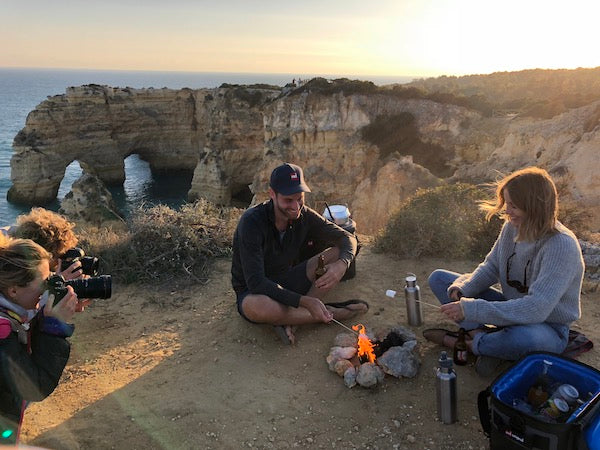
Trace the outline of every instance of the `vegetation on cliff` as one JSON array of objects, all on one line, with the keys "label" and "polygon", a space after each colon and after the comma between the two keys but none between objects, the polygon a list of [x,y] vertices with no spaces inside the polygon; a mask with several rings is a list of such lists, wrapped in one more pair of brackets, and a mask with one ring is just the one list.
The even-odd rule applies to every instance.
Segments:
[{"label": "vegetation on cliff", "polygon": [[422,141],[416,124],[414,115],[408,112],[403,112],[398,114],[377,116],[372,122],[361,129],[362,138],[378,147],[380,158],[384,159],[394,152],[404,155],[412,155],[415,163],[427,168],[436,176],[444,178],[452,175],[453,169],[448,166],[446,159],[438,157],[443,151],[439,145]]},{"label": "vegetation on cliff", "polygon": [[[177,210],[161,205],[147,209],[140,207],[127,221],[126,230],[110,228],[78,228],[80,244],[88,254],[99,257],[103,273],[111,274],[119,284],[135,283],[206,283],[210,276],[212,262],[217,258],[231,256],[233,233],[243,209],[217,206],[205,200],[198,200]],[[390,253],[400,257],[445,257],[482,259],[493,245],[501,226],[501,220],[497,217],[488,222],[478,207],[478,202],[494,194],[484,186],[460,183],[419,190],[391,217],[385,229],[375,237],[374,246],[375,251]],[[585,211],[568,202],[561,202],[560,220],[582,238],[589,237],[585,230],[588,216]],[[558,183],[559,193],[567,185]]]},{"label": "vegetation on cliff", "polygon": [[493,110],[493,106],[480,95],[464,96],[446,92],[428,92],[418,88],[399,85],[378,87],[372,81],[352,80],[344,78],[329,80],[318,77],[312,79],[289,92],[281,95],[299,95],[303,93],[311,93],[323,95],[331,95],[339,93],[347,96],[356,94],[369,95],[381,95],[392,96],[405,99],[421,99],[434,101],[440,103],[457,105],[476,110],[485,116],[490,116]]},{"label": "vegetation on cliff", "polygon": [[491,105],[497,114],[512,113],[539,118],[551,118],[570,109],[577,108],[600,100],[600,67],[589,69],[580,68],[575,70],[545,70],[539,69],[514,72],[499,72],[486,75],[446,76],[417,80],[402,86],[417,90],[428,95],[443,94],[469,98],[480,97]]},{"label": "vegetation on cliff", "polygon": [[322,78],[313,78],[285,95],[298,95],[305,92],[327,95],[341,93],[345,95],[362,94],[382,94],[408,99],[423,99],[445,104],[452,104],[475,110],[487,117],[495,115],[517,114],[536,118],[547,119],[572,109],[587,105],[600,99],[600,67],[590,69],[562,70],[545,70],[539,69],[514,72],[499,72],[486,75],[448,76],[415,80],[404,85],[378,86],[369,81],[353,80],[345,78],[329,80]]},{"label": "vegetation on cliff", "polygon": [[242,211],[235,208],[222,208],[204,200],[184,205],[178,212],[167,206],[161,205],[146,209],[141,207],[129,218],[125,232],[111,228],[86,228],[79,231],[80,245],[86,249],[86,253],[100,258],[103,273],[111,274],[119,283],[148,282],[157,282],[161,283],[186,278],[189,283],[190,278],[195,282],[204,283],[208,280],[211,263],[216,257],[230,256],[233,232]]},{"label": "vegetation on cliff", "polygon": [[488,252],[496,238],[502,223],[498,218],[488,222],[477,206],[477,202],[488,197],[489,193],[484,189],[468,184],[447,185],[417,191],[390,219],[387,226],[375,239],[375,250],[395,254],[401,257],[415,258],[424,256],[433,257],[473,258],[480,259]]},{"label": "vegetation on cliff", "polygon": [[[400,209],[391,216],[387,225],[375,238],[375,250],[394,254],[401,257],[445,257],[482,259],[493,245],[502,225],[501,218],[495,217],[488,222],[478,205],[481,200],[493,197],[494,193],[490,185],[477,186],[465,183],[458,183],[419,190],[404,203]],[[559,211],[559,220],[574,232],[580,238],[593,240],[587,228],[589,213],[572,202],[561,200]],[[568,189],[568,180],[563,180],[556,185],[561,198],[561,191]]]}]

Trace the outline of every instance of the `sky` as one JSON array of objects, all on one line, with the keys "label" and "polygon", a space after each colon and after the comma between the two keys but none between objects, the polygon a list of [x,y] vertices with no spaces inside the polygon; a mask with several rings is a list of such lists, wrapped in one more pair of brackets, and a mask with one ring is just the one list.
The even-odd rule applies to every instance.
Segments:
[{"label": "sky", "polygon": [[597,28],[600,6],[598,0],[493,0],[383,0],[371,1],[341,0],[108,0],[0,0],[0,67],[30,67],[123,70],[148,70],[171,71],[401,76],[425,77],[429,76],[478,74],[539,68],[552,69],[600,66]]}]

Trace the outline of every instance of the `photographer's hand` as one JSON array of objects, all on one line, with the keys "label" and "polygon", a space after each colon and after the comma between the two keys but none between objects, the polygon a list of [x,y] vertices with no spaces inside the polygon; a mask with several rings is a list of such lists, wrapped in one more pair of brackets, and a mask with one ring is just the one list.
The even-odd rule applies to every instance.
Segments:
[{"label": "photographer's hand", "polygon": [[92,300],[90,299],[79,299],[76,307],[75,312],[83,312],[85,309],[85,307],[92,303]]},{"label": "photographer's hand", "polygon": [[[67,281],[70,280],[81,278],[83,274],[82,269],[82,265],[80,260],[76,260],[64,270],[57,273],[60,275]],[[59,263],[58,268],[62,267],[62,260],[59,259]]]},{"label": "photographer's hand", "polygon": [[48,298],[48,300],[44,308],[44,315],[48,317],[54,317],[63,322],[68,323],[72,318],[78,306],[79,301],[76,294],[71,286],[66,286],[67,293],[58,304],[54,305],[55,296],[51,294]]}]

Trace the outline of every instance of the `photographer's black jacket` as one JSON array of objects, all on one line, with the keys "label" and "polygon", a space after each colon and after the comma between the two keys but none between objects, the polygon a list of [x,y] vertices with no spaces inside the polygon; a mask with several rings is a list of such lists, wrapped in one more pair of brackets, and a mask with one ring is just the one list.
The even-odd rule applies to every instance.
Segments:
[{"label": "photographer's black jacket", "polygon": [[[3,430],[10,428],[14,430],[13,438],[16,438],[26,403],[30,401],[41,401],[53,392],[57,385],[68,360],[70,351],[70,343],[64,338],[72,333],[71,327],[53,318],[36,317],[29,324],[29,330],[14,331],[22,323],[15,318],[16,314],[0,307],[0,425]],[[13,327],[10,333],[8,327]]]},{"label": "photographer's black jacket", "polygon": [[264,294],[285,305],[297,307],[302,295],[284,288],[273,280],[282,276],[293,266],[299,263],[300,252],[303,244],[311,239],[330,243],[340,249],[340,258],[349,266],[357,252],[357,241],[355,236],[329,221],[311,208],[303,206],[299,219],[290,222],[281,242],[279,232],[275,225],[274,207],[272,199],[245,211],[240,220],[233,238],[232,283],[234,290],[239,293],[247,290],[254,294]]}]

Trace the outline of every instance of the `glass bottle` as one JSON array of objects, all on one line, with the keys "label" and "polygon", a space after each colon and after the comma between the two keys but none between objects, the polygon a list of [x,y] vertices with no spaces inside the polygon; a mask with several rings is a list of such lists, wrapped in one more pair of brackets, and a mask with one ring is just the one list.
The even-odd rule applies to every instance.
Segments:
[{"label": "glass bottle", "polygon": [[325,264],[324,255],[320,253],[318,260],[318,264],[316,269],[315,270],[315,280],[319,278],[326,273],[327,269],[326,270]]},{"label": "glass bottle", "polygon": [[454,346],[453,359],[454,363],[457,365],[463,366],[467,364],[468,358],[468,350],[466,340],[466,332],[464,328],[460,328],[458,337],[456,342]]},{"label": "glass bottle", "polygon": [[550,377],[549,370],[553,363],[547,360],[543,360],[543,366],[542,371],[530,388],[528,392],[528,402],[535,408],[540,407],[543,403],[547,401],[550,396],[550,392],[553,381]]}]

